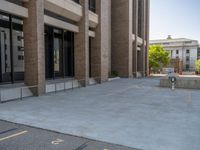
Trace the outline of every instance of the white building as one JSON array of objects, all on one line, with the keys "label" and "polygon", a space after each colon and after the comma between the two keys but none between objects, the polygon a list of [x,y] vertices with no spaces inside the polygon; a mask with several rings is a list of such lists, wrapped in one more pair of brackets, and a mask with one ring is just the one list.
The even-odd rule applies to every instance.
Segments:
[{"label": "white building", "polygon": [[200,46],[199,44],[198,51],[198,59],[200,59]]},{"label": "white building", "polygon": [[172,39],[170,35],[167,39],[153,40],[150,41],[150,45],[159,45],[163,46],[165,50],[170,51],[170,55],[172,59],[177,58],[181,58],[179,59],[183,61],[183,71],[194,71],[195,69],[195,63],[199,56],[198,54],[199,45],[197,40],[193,40],[184,38],[177,38]]}]

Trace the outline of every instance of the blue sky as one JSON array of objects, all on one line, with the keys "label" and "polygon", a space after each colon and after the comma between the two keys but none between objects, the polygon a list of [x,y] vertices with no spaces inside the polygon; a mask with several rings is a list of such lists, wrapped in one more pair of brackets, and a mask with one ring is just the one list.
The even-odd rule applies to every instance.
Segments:
[{"label": "blue sky", "polygon": [[172,35],[172,38],[188,38],[198,40],[200,43],[200,0],[150,0],[151,2],[150,19],[150,38],[151,40],[156,39],[165,39],[168,35]]}]

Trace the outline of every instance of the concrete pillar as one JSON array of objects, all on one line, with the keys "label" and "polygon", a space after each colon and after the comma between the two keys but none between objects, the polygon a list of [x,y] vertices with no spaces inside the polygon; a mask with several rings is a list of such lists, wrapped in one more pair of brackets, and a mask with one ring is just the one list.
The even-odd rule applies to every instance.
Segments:
[{"label": "concrete pillar", "polygon": [[133,26],[132,18],[133,20],[132,13],[133,9],[132,8],[132,0],[112,0],[111,8],[112,12],[112,26],[112,50],[111,54],[112,60],[112,71],[114,71],[118,72],[119,76],[124,77],[132,77],[132,51],[133,47],[132,42],[132,24]]},{"label": "concrete pillar", "polygon": [[75,48],[74,52],[75,62],[75,78],[79,80],[82,80],[82,85],[87,86],[89,82],[89,19],[88,0],[80,0],[80,5],[82,5],[83,11],[83,15],[81,19],[78,23],[79,29],[79,33],[75,33],[74,42],[75,40]]},{"label": "concrete pillar", "polygon": [[138,44],[138,35],[137,37],[138,31],[138,0],[134,0],[133,3],[134,3],[133,8],[134,6],[133,11],[134,11],[133,14],[134,15],[133,18],[133,33],[135,36],[135,40],[133,42],[133,62],[132,60],[133,66],[133,76],[136,77],[137,75],[137,70],[138,72],[137,68],[139,67],[137,67],[138,63],[137,65],[138,61],[138,56],[137,58],[138,54],[137,52]]},{"label": "concrete pillar", "polygon": [[29,88],[33,91],[34,95],[40,95],[45,93],[45,59],[44,38],[44,4],[43,0],[30,0],[23,5],[28,8],[29,17],[25,19],[24,18],[23,26],[24,38],[25,52],[24,50],[25,56],[25,84],[29,86],[37,86],[37,88]]},{"label": "concrete pillar", "polygon": [[145,69],[147,74],[145,75],[149,76],[149,59],[148,55],[149,47],[149,30],[150,22],[149,24],[150,14],[150,0],[146,0],[146,32],[145,30],[146,34],[146,49],[145,62],[146,66],[145,64]]},{"label": "concrete pillar", "polygon": [[92,62],[91,66],[92,70],[92,76],[94,77],[98,77],[98,81],[101,82],[107,81],[108,79],[109,72],[110,66],[109,62],[111,53],[111,9],[111,0],[96,0],[96,12],[98,15],[99,19],[99,23],[95,29],[95,33],[96,33],[95,37],[92,41],[92,52],[91,54],[92,58]]},{"label": "concrete pillar", "polygon": [[142,35],[141,37],[143,42],[141,46],[141,49],[139,53],[138,63],[140,64],[138,64],[139,68],[138,71],[142,73],[140,74],[144,77],[146,73],[145,64],[146,66],[145,54],[146,56],[146,13],[145,15],[146,11],[146,0],[141,0],[142,2],[142,12],[141,16],[137,16],[142,18],[142,25],[141,23],[142,29]]}]

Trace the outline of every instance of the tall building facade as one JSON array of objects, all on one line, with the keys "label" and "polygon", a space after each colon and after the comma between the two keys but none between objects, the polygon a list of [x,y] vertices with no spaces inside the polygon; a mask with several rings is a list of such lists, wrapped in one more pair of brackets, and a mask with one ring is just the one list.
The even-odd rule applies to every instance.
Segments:
[{"label": "tall building facade", "polygon": [[159,45],[163,46],[165,50],[169,51],[170,55],[171,58],[174,59],[178,58],[179,59],[183,62],[183,66],[182,70],[185,71],[195,71],[195,63],[198,58],[198,50],[199,44],[197,40],[188,39],[184,38],[171,38],[171,36],[170,35],[167,39],[153,40],[150,41],[150,45]]},{"label": "tall building facade", "polygon": [[136,72],[146,72],[148,65],[147,61],[149,10],[149,0],[72,0],[1,0],[0,3],[0,84],[22,82],[29,86],[38,85],[34,95],[39,95],[45,93],[46,80],[54,80],[62,78],[72,78],[82,80],[81,84],[88,86],[90,78],[96,78],[100,83],[107,81],[112,71],[117,71],[121,77],[130,77]]},{"label": "tall building facade", "polygon": [[111,16],[112,24],[112,62],[112,70],[118,72],[120,76],[125,77],[129,77],[146,76],[148,73],[148,54],[149,32],[149,0],[112,0],[112,18]]}]

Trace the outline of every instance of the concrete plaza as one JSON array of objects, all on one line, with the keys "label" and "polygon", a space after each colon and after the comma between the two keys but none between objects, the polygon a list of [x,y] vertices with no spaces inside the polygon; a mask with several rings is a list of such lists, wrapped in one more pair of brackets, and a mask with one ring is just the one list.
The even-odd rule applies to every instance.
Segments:
[{"label": "concrete plaza", "polygon": [[200,150],[200,94],[199,90],[185,90],[181,89],[173,91],[167,88],[162,88],[158,87],[160,81],[156,78],[148,78],[146,79],[121,79],[94,86],[62,92],[55,94],[46,95],[39,97],[29,98],[22,101],[16,101],[0,104],[0,119],[41,128],[93,139],[131,147],[144,150]]}]

